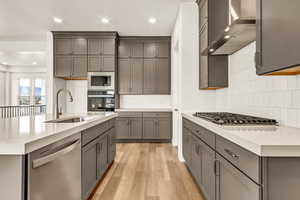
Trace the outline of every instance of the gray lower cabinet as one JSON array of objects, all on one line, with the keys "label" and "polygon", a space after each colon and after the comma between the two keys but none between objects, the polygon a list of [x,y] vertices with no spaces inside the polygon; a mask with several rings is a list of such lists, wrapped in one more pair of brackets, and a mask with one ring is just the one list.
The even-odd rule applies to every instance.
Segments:
[{"label": "gray lower cabinet", "polygon": [[116,153],[115,132],[115,127],[114,123],[115,123],[114,119],[109,121],[108,121],[90,128],[82,132],[82,150],[81,148],[82,158],[82,200],[87,200],[94,189],[105,173],[108,167],[113,161]]},{"label": "gray lower cabinet", "polygon": [[132,139],[137,140],[135,139],[164,140],[170,140],[172,137],[172,117],[171,113],[137,113],[125,112],[127,113],[122,112],[118,118],[116,122],[116,130],[117,134],[116,138],[121,140],[126,139]]},{"label": "gray lower cabinet", "polygon": [[105,172],[109,163],[108,162],[108,138],[107,134],[105,134],[99,137],[101,138],[98,139],[97,150],[97,178],[100,179],[102,179],[101,178]]},{"label": "gray lower cabinet", "polygon": [[143,139],[171,139],[171,119],[169,118],[163,118],[159,117],[157,118],[149,117],[143,117]]},{"label": "gray lower cabinet", "polygon": [[96,185],[98,181],[98,179],[97,172],[98,174],[97,165],[97,154],[98,142],[99,141],[95,140],[82,148],[82,198],[83,200],[87,199],[92,191]]},{"label": "gray lower cabinet", "polygon": [[217,188],[216,192],[217,200],[260,200],[261,190],[260,186],[258,185],[250,179],[239,170],[226,160],[224,158],[217,154],[217,180]]},{"label": "gray lower cabinet", "polygon": [[192,141],[191,134],[187,128],[185,127],[183,127],[183,135],[182,146],[183,156],[185,160],[188,167],[190,168],[191,166],[192,152],[191,154],[192,148],[192,143],[191,145]]},{"label": "gray lower cabinet", "polygon": [[142,130],[143,132],[142,125],[142,120],[141,118],[133,117],[119,117],[116,122],[116,130],[117,134],[116,138],[119,139],[141,139],[142,137]]}]

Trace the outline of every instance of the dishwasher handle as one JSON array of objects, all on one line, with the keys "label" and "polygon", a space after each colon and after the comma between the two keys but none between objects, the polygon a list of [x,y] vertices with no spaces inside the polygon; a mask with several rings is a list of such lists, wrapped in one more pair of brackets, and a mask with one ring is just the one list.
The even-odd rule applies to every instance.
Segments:
[{"label": "dishwasher handle", "polygon": [[58,158],[74,150],[76,147],[80,142],[80,140],[76,140],[66,147],[57,151],[56,152],[43,157],[37,159],[32,161],[33,166],[33,169],[40,167],[48,163],[53,161]]}]

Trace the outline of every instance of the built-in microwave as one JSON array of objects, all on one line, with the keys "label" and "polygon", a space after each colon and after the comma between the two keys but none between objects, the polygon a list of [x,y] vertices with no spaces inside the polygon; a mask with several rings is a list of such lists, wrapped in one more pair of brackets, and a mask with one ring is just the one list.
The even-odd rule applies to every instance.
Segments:
[{"label": "built-in microwave", "polygon": [[88,90],[114,90],[115,88],[115,73],[113,72],[89,72],[88,75]]}]

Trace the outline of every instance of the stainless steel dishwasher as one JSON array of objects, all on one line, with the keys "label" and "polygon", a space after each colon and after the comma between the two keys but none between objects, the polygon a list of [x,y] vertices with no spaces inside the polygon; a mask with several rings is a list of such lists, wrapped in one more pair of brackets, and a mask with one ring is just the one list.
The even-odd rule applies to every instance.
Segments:
[{"label": "stainless steel dishwasher", "polygon": [[27,190],[28,200],[81,200],[81,135],[77,134],[67,138],[44,147],[29,154],[27,161]]}]

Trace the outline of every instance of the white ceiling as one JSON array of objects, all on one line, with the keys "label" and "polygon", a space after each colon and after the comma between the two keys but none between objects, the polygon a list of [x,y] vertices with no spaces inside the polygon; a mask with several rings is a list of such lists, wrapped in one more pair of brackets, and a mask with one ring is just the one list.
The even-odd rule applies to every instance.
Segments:
[{"label": "white ceiling", "polygon": [[[47,31],[54,30],[80,30],[117,31],[122,35],[170,35],[172,31],[175,21],[180,2],[185,2],[190,0],[84,0],[2,0],[0,3],[0,40],[45,40]],[[59,17],[65,20],[63,24],[55,24],[52,17]],[[152,25],[148,23],[148,17],[157,17],[157,23]],[[108,17],[110,20],[110,24],[105,25],[101,23],[101,17]]]}]

